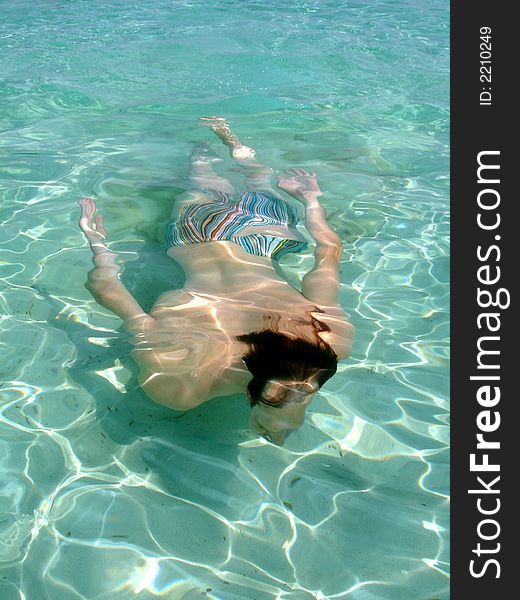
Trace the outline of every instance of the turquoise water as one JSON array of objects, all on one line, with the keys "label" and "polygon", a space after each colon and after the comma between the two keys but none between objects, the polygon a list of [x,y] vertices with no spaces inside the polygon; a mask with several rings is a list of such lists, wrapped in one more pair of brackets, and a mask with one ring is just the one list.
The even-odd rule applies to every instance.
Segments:
[{"label": "turquoise water", "polygon": [[[0,240],[2,387],[0,402],[0,598],[33,600],[194,599],[258,599],[444,600],[448,598],[448,510],[449,176],[448,1],[212,1],[21,0],[1,3],[0,172],[2,236]],[[247,430],[248,406],[243,396],[216,400],[183,415],[154,404],[139,390],[127,335],[118,318],[96,304],[84,287],[92,256],[78,225],[80,196],[95,196],[114,248],[125,257],[124,283],[147,309],[161,292],[182,285],[182,274],[164,253],[152,230],[160,236],[176,194],[187,187],[187,161],[192,142],[211,139],[209,130],[196,126],[199,116],[216,114],[228,118],[236,132],[277,172],[297,166],[317,171],[330,221],[343,238],[342,302],[357,330],[353,353],[312,403],[306,424],[280,448],[263,441]],[[311,248],[306,256],[286,259],[287,274],[294,283],[312,264]],[[226,160],[221,169],[239,186],[238,174]]]}]

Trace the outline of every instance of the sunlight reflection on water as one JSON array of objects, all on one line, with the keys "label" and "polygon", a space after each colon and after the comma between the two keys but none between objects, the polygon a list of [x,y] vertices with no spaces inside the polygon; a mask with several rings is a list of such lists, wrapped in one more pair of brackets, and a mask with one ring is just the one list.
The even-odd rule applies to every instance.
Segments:
[{"label": "sunlight reflection on water", "polygon": [[[52,5],[40,0],[3,7],[6,17],[0,25],[5,47],[0,181],[2,188],[0,262],[2,381],[0,416],[0,597],[6,598],[92,599],[163,598],[417,600],[448,599],[448,349],[449,340],[448,5],[443,0],[420,6],[409,2],[254,2],[185,2],[125,3],[118,0]],[[113,244],[126,260],[122,279],[146,310],[162,292],[182,285],[182,273],[164,253],[160,242],[174,198],[187,186],[187,159],[191,143],[208,138],[195,121],[203,114],[222,114],[276,173],[295,165],[318,172],[328,217],[344,241],[341,299],[357,330],[353,353],[312,403],[306,424],[278,448],[247,430],[248,407],[244,396],[219,399],[184,414],[151,403],[139,388],[129,340],[118,318],[97,305],[83,286],[92,260],[78,225],[80,196],[96,196]],[[312,264],[312,247],[304,256],[288,256],[283,264],[293,285]],[[238,187],[239,177],[227,161],[221,168]]]}]

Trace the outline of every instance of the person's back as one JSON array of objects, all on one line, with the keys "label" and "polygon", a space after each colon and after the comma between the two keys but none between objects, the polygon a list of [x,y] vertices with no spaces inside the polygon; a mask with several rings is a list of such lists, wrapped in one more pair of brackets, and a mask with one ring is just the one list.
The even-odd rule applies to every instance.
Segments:
[{"label": "person's back", "polygon": [[279,443],[303,422],[305,410],[318,390],[336,371],[337,361],[349,355],[354,331],[338,301],[339,284],[338,269],[342,243],[326,222],[324,212],[318,200],[320,194],[315,175],[302,170],[294,170],[278,180],[278,186],[305,205],[306,228],[316,242],[314,268],[303,277],[301,291],[292,287],[282,275],[277,262],[285,253],[302,251],[307,244],[297,227],[297,211],[270,186],[271,170],[260,164],[223,122],[218,119],[209,122],[215,132],[231,149],[232,156],[245,170],[247,188],[258,187],[235,199],[233,186],[213,171],[216,161],[206,146],[196,148],[192,155],[190,177],[194,189],[183,194],[175,204],[166,237],[167,253],[182,266],[186,275],[185,287],[161,294],[147,315],[119,282],[115,257],[104,245],[105,232],[100,217],[94,218],[95,202],[84,198],[81,225],[91,243],[96,267],[89,275],[89,288],[99,302],[121,316],[134,336],[135,347],[132,353],[140,368],[140,384],[150,398],[178,410],[186,410],[216,397],[245,391],[252,407],[250,423],[253,430]]}]

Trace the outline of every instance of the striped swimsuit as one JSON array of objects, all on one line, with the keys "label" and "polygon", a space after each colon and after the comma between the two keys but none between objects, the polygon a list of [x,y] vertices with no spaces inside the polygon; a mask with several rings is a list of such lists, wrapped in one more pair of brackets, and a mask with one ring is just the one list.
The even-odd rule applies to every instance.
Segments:
[{"label": "striped swimsuit", "polygon": [[298,222],[297,211],[284,200],[269,193],[260,191],[243,193],[238,201],[233,200],[230,195],[219,191],[200,188],[203,192],[215,201],[210,202],[189,204],[170,220],[167,227],[166,248],[187,244],[193,244],[220,240],[231,241],[243,247],[248,253],[279,260],[284,254],[304,250],[307,246],[307,242],[294,239],[282,238],[264,234],[254,234],[240,235],[241,230],[252,225],[274,225],[295,228]]}]

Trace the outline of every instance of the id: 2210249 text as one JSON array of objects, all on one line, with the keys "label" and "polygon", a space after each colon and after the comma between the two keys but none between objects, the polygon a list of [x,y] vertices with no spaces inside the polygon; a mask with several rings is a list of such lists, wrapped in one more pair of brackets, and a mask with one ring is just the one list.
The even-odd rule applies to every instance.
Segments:
[{"label": "id: 2210249 text", "polygon": [[492,51],[491,28],[486,26],[480,28],[480,81],[482,85],[479,100],[480,106],[491,106],[492,102]]}]

